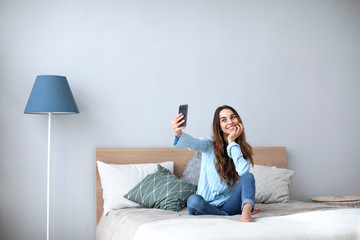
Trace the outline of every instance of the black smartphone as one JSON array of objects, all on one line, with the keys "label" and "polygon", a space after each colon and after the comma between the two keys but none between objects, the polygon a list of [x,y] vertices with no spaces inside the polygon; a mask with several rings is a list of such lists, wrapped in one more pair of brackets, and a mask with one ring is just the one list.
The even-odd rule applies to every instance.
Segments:
[{"label": "black smartphone", "polygon": [[188,107],[188,105],[186,104],[182,105],[180,105],[179,108],[179,115],[181,112],[184,116],[185,117],[180,120],[185,120],[185,122],[179,126],[182,127],[186,127],[187,123]]}]

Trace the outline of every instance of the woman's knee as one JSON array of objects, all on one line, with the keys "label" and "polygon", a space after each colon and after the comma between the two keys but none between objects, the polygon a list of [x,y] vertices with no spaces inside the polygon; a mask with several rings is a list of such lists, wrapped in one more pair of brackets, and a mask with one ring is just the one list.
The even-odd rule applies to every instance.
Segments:
[{"label": "woman's knee", "polygon": [[199,213],[199,209],[202,209],[202,201],[204,201],[202,197],[200,195],[194,194],[190,196],[187,201],[187,205],[188,211],[190,215],[198,215]]},{"label": "woman's knee", "polygon": [[187,200],[187,206],[189,207],[198,205],[198,204],[202,199],[202,197],[201,196],[197,194],[194,194],[190,196]]},{"label": "woman's knee", "polygon": [[255,181],[254,175],[250,172],[248,172],[246,173],[242,176],[241,175],[241,179],[243,179],[243,181],[252,181],[250,182]]}]

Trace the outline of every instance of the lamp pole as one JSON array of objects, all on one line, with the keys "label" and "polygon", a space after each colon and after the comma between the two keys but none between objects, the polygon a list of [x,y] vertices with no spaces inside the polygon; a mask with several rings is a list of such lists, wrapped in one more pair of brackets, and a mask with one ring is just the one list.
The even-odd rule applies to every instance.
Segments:
[{"label": "lamp pole", "polygon": [[51,118],[52,112],[48,113],[48,147],[47,166],[47,240],[49,240],[49,236],[50,230],[49,232],[50,220],[50,151],[51,133]]}]

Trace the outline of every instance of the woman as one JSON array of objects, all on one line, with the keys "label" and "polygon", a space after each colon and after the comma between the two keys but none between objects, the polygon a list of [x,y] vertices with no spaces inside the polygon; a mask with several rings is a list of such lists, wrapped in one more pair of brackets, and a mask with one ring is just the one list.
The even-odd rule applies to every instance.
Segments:
[{"label": "woman", "polygon": [[231,106],[221,106],[215,110],[213,121],[213,138],[210,137],[198,139],[194,138],[182,131],[186,128],[179,126],[185,122],[182,114],[177,115],[171,122],[172,127],[175,133],[175,137],[174,146],[178,148],[186,148],[202,152],[202,158],[201,169],[197,192],[189,197],[187,203],[189,213],[193,215],[201,215],[205,214],[218,215],[230,215],[241,214],[240,221],[245,222],[253,222],[251,215],[260,212],[258,208],[254,207],[255,187],[255,181],[253,176],[249,171],[251,163],[253,166],[252,148],[246,141],[244,130],[241,119],[237,112]]}]

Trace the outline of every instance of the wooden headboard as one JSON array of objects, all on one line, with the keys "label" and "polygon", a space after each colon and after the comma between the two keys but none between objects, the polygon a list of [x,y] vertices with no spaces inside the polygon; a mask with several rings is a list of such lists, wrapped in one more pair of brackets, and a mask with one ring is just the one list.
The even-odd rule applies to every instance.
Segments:
[{"label": "wooden headboard", "polygon": [[[100,161],[112,164],[125,164],[148,163],[154,163],[168,161],[174,161],[174,174],[180,178],[186,165],[191,158],[194,152],[187,149],[169,148],[97,148],[95,161],[96,177],[95,191],[96,195],[96,224],[98,223],[103,212],[103,194],[96,161]],[[254,159],[254,163],[256,164],[268,166],[275,166],[281,168],[286,168],[286,147],[253,147]]]}]

